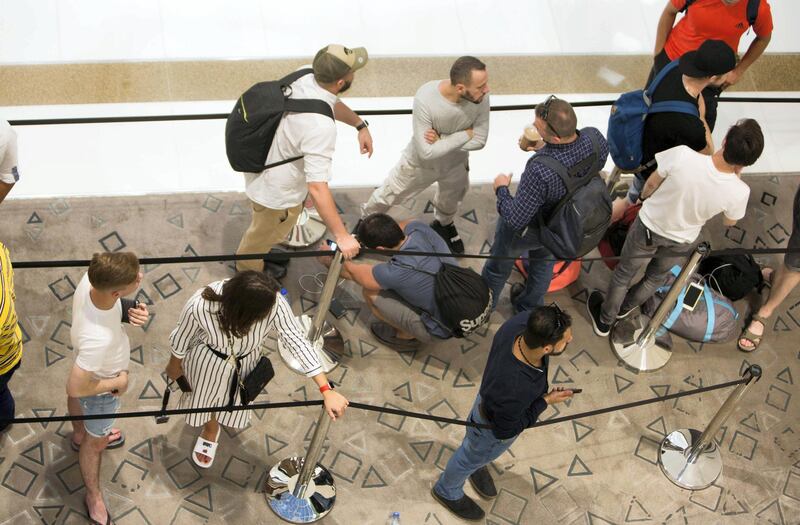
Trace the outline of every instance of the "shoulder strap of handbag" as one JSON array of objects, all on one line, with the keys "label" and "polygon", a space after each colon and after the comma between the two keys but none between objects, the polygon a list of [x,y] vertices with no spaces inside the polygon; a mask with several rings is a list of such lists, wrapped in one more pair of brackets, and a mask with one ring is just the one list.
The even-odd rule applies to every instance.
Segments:
[{"label": "shoulder strap of handbag", "polygon": [[[303,113],[315,113],[323,115],[335,120],[333,112],[329,104],[323,100],[317,99],[298,99],[288,98],[291,91],[291,84],[306,75],[313,74],[312,68],[305,68],[296,71],[284,77],[280,82],[281,87],[285,94],[287,94],[284,100],[284,110],[288,112]],[[300,155],[281,160],[270,164],[265,165],[264,169],[272,168],[304,158]]]},{"label": "shoulder strap of handbag", "polygon": [[[563,163],[551,156],[546,154],[536,154],[532,160],[550,169],[558,175],[567,189],[566,195],[560,199],[556,205],[550,212],[550,216],[555,216],[562,207],[566,205],[578,190],[589,183],[592,179],[600,170],[599,161],[599,145],[597,137],[594,133],[588,133],[592,146],[592,153],[568,169]],[[577,174],[586,171],[584,176],[578,177]]]}]

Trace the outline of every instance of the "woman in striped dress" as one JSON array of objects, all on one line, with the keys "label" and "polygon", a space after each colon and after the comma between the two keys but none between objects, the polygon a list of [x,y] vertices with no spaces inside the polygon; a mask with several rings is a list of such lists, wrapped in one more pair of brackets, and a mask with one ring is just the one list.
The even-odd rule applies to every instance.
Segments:
[{"label": "woman in striped dress", "polygon": [[[182,396],[181,406],[192,408],[227,406],[230,401],[231,383],[235,374],[235,367],[231,355],[239,357],[241,379],[245,378],[255,367],[261,356],[260,348],[270,331],[275,330],[279,338],[304,367],[305,374],[316,382],[323,394],[325,407],[332,419],[342,415],[348,403],[344,397],[331,390],[316,353],[298,325],[287,301],[277,291],[280,287],[274,279],[262,272],[246,271],[237,274],[231,279],[214,282],[194,294],[184,307],[176,328],[170,335],[172,354],[165,373],[172,379],[185,375],[193,391]],[[209,468],[213,462],[221,427],[242,428],[248,425],[251,411],[221,411],[213,413],[188,414],[185,421],[192,426],[204,426],[192,454],[193,461],[202,468]],[[240,404],[239,388],[235,388],[233,403]]]}]

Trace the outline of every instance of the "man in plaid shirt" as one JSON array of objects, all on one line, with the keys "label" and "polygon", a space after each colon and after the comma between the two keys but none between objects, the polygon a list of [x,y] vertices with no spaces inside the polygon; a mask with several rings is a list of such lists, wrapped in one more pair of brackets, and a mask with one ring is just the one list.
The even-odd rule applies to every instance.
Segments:
[{"label": "man in plaid shirt", "polygon": [[[556,159],[569,169],[593,153],[591,135],[595,133],[600,149],[599,165],[605,165],[608,153],[607,141],[598,129],[589,127],[577,130],[577,120],[574,110],[568,102],[552,96],[536,106],[533,126],[542,138],[525,149],[536,152],[528,161],[519,183],[516,194],[512,197],[509,187],[511,175],[499,174],[494,181],[494,188],[497,198],[497,208],[499,215],[491,255],[517,257],[528,251],[531,258],[528,279],[525,286],[512,288],[511,299],[515,311],[529,310],[535,306],[543,304],[543,298],[549,286],[555,261],[551,253],[541,245],[535,220],[539,213],[547,214],[566,195],[567,189],[556,172],[533,160],[540,155],[546,155]],[[495,308],[501,292],[514,264],[513,260],[488,259],[484,266],[482,276],[492,291]]]}]

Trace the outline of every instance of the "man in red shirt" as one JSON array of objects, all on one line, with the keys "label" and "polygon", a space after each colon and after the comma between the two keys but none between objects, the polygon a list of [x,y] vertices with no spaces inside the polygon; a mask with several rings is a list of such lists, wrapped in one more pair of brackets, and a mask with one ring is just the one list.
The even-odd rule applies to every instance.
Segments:
[{"label": "man in red shirt", "polygon": [[[740,38],[751,26],[748,16],[748,7],[752,0],[669,0],[659,20],[654,51],[655,57],[650,79],[669,62],[678,58],[687,52],[696,50],[704,41],[711,39],[724,40],[734,51],[738,51]],[[773,23],[770,6],[767,0],[759,0],[758,4],[757,15],[752,26],[756,37],[736,67],[728,73],[720,85],[707,88],[703,93],[706,104],[706,120],[709,126],[713,130],[716,118],[716,99],[722,90],[737,83],[745,72],[763,53],[769,44],[773,27]],[[675,25],[675,18],[680,11],[685,11],[685,15]]]}]

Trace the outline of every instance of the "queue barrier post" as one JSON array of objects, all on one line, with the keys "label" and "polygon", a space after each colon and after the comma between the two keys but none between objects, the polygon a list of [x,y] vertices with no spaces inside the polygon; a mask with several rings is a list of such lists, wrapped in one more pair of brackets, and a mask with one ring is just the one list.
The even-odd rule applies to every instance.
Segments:
[{"label": "queue barrier post", "polygon": [[295,456],[284,459],[270,469],[265,488],[267,502],[271,509],[283,520],[292,523],[312,523],[321,519],[331,511],[335,503],[336,491],[333,476],[319,461],[323,452],[323,447],[331,421],[323,405],[312,439],[305,457]]},{"label": "queue barrier post", "polygon": [[722,473],[723,464],[719,448],[714,439],[719,430],[754,383],[760,379],[763,370],[757,365],[751,365],[743,374],[744,379],[728,397],[702,433],[698,430],[685,428],[673,431],[663,439],[659,451],[659,466],[666,477],[679,487],[690,490],[701,490],[713,484]]},{"label": "queue barrier post", "polygon": [[[265,492],[268,505],[283,520],[292,523],[312,523],[321,519],[331,511],[335,502],[336,490],[333,477],[327,469],[319,463],[331,421],[323,405],[310,445],[305,456],[295,456],[284,459],[271,468],[265,486]],[[307,331],[307,338],[314,345],[326,373],[338,366],[343,344],[342,338],[336,329],[326,323],[325,318],[333,297],[343,266],[343,253],[337,249],[333,255],[333,259],[321,292],[317,313],[312,320],[307,316],[301,316],[298,321]],[[279,343],[279,352],[286,365],[296,373],[303,374],[303,368],[285,347]]]},{"label": "queue barrier post", "polygon": [[[329,373],[337,367],[344,348],[344,341],[336,328],[326,322],[326,316],[332,300],[343,266],[343,253],[337,249],[333,255],[333,259],[324,282],[317,308],[317,313],[313,319],[306,315],[302,315],[296,318],[301,327],[306,331],[308,340],[312,343],[316,351],[324,373]],[[301,363],[294,357],[289,349],[279,339],[278,348],[281,358],[290,369],[299,374],[304,374],[304,369]]]},{"label": "queue barrier post", "polygon": [[710,245],[704,241],[696,247],[650,320],[645,326],[631,324],[640,320],[633,318],[620,320],[612,328],[609,340],[613,352],[626,366],[637,372],[647,372],[656,370],[665,366],[671,356],[671,351],[656,345],[656,337],[659,330],[674,307],[680,293],[684,289],[695,272],[702,258],[710,252]]}]

